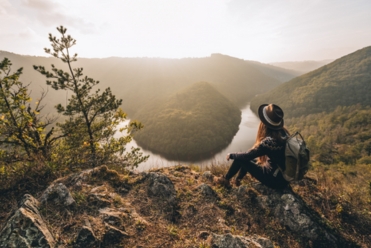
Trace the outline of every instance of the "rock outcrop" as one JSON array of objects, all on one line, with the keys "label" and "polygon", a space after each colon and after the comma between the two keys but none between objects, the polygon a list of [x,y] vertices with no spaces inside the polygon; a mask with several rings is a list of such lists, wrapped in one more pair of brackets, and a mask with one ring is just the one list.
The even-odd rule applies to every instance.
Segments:
[{"label": "rock outcrop", "polygon": [[[211,172],[198,173],[185,166],[178,166],[153,170],[149,172],[120,174],[116,171],[110,170],[104,166],[80,172],[57,180],[41,194],[40,200],[43,204],[30,195],[24,195],[19,208],[3,225],[0,234],[0,247],[50,247],[80,247],[212,247],[217,248],[232,247],[239,248],[252,247],[256,248],[323,247],[360,247],[329,226],[325,219],[307,205],[304,200],[290,188],[283,190],[273,190],[253,181],[246,180],[240,187],[224,188],[211,183],[214,176]],[[46,215],[41,216],[40,212]]]},{"label": "rock outcrop", "polygon": [[216,192],[207,184],[204,183],[199,186],[198,185],[198,189],[202,195],[209,199],[216,199],[217,197],[217,196]]},{"label": "rock outcrop", "polygon": [[261,208],[272,212],[274,216],[281,224],[283,226],[287,228],[292,232],[311,242],[316,247],[326,245],[329,247],[339,247],[338,241],[334,234],[330,230],[326,230],[325,225],[319,222],[320,218],[319,216],[308,208],[302,199],[296,196],[292,190],[288,189],[281,191],[272,190],[258,183],[254,188],[262,195],[257,196],[257,200]]},{"label": "rock outcrop", "polygon": [[179,216],[177,209],[178,208],[177,201],[177,192],[172,181],[165,175],[161,173],[157,172],[152,172],[148,173],[143,173],[145,180],[147,183],[147,192],[148,196],[152,201],[156,202],[157,209],[161,210],[160,212],[164,213],[164,215],[168,220],[175,221]]},{"label": "rock outcrop", "polygon": [[43,204],[47,202],[48,201],[53,201],[55,205],[56,204],[61,204],[67,207],[71,206],[75,204],[75,201],[67,187],[62,183],[56,183],[58,184],[53,184],[50,186],[45,190],[40,198],[40,203]]},{"label": "rock outcrop", "polygon": [[172,182],[168,177],[160,173],[155,172],[151,172],[147,174],[146,173],[146,178],[148,181],[148,187],[147,191],[149,196],[152,197],[157,197],[162,199],[170,204],[174,204],[176,200],[176,191]]},{"label": "rock outcrop", "polygon": [[51,248],[55,247],[56,243],[53,237],[40,214],[38,208],[40,203],[36,199],[30,195],[25,195],[21,201],[19,209],[15,212],[13,216],[9,219],[4,227],[0,233],[0,247],[13,248],[26,248],[30,247]]}]

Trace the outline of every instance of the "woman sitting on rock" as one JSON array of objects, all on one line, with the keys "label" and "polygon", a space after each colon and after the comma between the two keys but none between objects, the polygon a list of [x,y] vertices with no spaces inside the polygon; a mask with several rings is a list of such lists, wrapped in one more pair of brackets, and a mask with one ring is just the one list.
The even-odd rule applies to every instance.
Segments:
[{"label": "woman sitting on rock", "polygon": [[235,182],[236,186],[239,186],[242,178],[249,172],[252,176],[268,187],[279,189],[285,188],[288,184],[278,169],[278,165],[285,169],[285,139],[289,136],[289,132],[284,127],[284,122],[283,118],[284,114],[281,108],[274,104],[264,104],[260,106],[258,111],[261,122],[258,129],[256,141],[252,148],[248,152],[236,153],[229,153],[227,156],[227,160],[231,159],[234,160],[229,169],[226,175],[216,178],[216,183],[230,188],[230,179],[238,173]]}]

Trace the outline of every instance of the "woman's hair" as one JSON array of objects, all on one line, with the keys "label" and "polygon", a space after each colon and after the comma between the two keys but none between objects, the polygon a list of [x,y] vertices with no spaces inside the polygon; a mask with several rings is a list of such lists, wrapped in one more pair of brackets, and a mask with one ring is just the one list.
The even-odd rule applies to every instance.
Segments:
[{"label": "woman's hair", "polygon": [[[289,134],[288,130],[284,127],[282,129],[278,130],[274,130],[269,128],[262,122],[260,122],[255,143],[253,146],[253,148],[258,147],[263,139],[267,137],[270,137],[276,140],[284,142],[284,137],[282,136],[287,136],[282,132],[285,131],[288,136]],[[260,164],[262,166],[268,166],[267,161],[268,158],[265,154],[264,156],[258,157],[258,164]]]}]

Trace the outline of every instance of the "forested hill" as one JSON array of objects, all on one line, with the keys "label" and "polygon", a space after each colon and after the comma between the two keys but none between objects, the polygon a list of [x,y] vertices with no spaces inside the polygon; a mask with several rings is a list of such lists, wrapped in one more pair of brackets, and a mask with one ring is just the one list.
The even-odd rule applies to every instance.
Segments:
[{"label": "forested hill", "polygon": [[327,112],[334,110],[338,106],[350,106],[356,104],[360,104],[363,106],[371,105],[371,47],[367,47],[336,60],[335,61],[316,70],[291,80],[264,94],[255,97],[251,102],[251,108],[255,111],[260,104],[270,102],[280,105],[285,111],[286,117],[296,117],[312,113]]},{"label": "forested hill", "polygon": [[209,83],[204,82],[200,82],[191,85],[160,102],[153,102],[140,110],[135,117],[143,123],[145,128],[133,136],[140,146],[171,159],[194,161],[199,159],[212,157],[217,152],[223,149],[229,144],[236,133],[241,119],[241,113],[239,109],[210,85]]},{"label": "forested hill", "polygon": [[[83,67],[85,75],[101,81],[100,88],[111,87],[116,96],[123,99],[123,109],[131,115],[138,111],[142,106],[156,98],[170,95],[195,82],[204,81],[210,82],[213,86],[237,106],[243,106],[254,96],[276,87],[281,83],[297,76],[294,72],[265,64],[235,58],[219,54],[214,54],[209,57],[201,58],[168,59],[154,58],[119,58],[115,57],[100,59],[87,59],[81,58],[75,63],[79,67]],[[53,58],[26,56],[0,51],[0,59],[6,57],[12,61],[14,71],[20,67],[24,67],[24,73],[19,80],[25,83],[29,83],[35,97],[42,87],[46,89],[45,78],[33,69],[32,65],[42,65],[49,69],[51,64],[55,64],[57,68],[67,70],[64,65]],[[47,99],[48,105],[46,111],[53,111],[52,106],[66,101],[66,94],[50,90]]]}]

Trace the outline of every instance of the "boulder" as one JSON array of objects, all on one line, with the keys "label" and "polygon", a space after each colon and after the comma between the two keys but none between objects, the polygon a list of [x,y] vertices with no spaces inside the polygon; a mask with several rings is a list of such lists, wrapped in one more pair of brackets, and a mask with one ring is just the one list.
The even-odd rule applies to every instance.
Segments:
[{"label": "boulder", "polygon": [[45,190],[40,198],[40,203],[44,204],[49,201],[53,201],[56,204],[61,204],[68,207],[73,205],[76,203],[67,187],[62,183],[56,183],[58,184],[53,184],[51,185]]},{"label": "boulder", "polygon": [[172,182],[168,177],[163,174],[155,172],[151,172],[147,174],[147,179],[149,183],[147,192],[149,196],[161,198],[161,199],[166,201],[171,204],[175,203],[176,199],[176,191],[174,186]]},{"label": "boulder", "polygon": [[217,196],[216,192],[208,185],[204,183],[202,184],[197,188],[203,196],[207,197],[208,198],[216,198]]},{"label": "boulder", "polygon": [[15,248],[30,247],[51,248],[56,247],[56,243],[39,212],[38,208],[40,203],[32,196],[27,194],[22,198],[19,209],[10,218],[7,222],[3,228],[0,233],[0,247]]},{"label": "boulder", "polygon": [[259,205],[263,208],[273,213],[275,217],[283,227],[284,226],[296,235],[305,240],[310,240],[315,245],[321,245],[325,244],[331,247],[338,247],[338,241],[332,231],[323,224],[321,222],[321,217],[312,210],[306,206],[305,202],[290,189],[286,189],[282,191],[274,190],[268,188],[262,185],[258,184],[254,187],[260,194],[256,199]]},{"label": "boulder", "polygon": [[146,173],[144,178],[147,182],[147,191],[148,197],[152,199],[152,206],[160,212],[165,215],[168,220],[175,222],[179,219],[180,215],[178,209],[177,194],[173,182],[165,175],[161,173],[157,172],[149,172],[151,173]]},{"label": "boulder", "polygon": [[214,176],[210,171],[206,171],[202,174],[202,178],[209,181],[213,181]]}]

